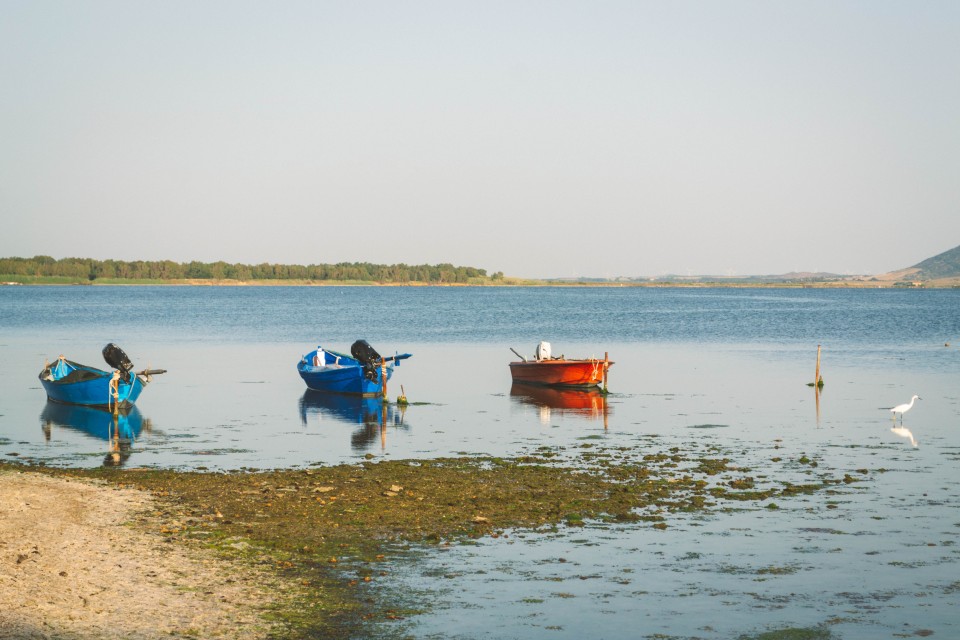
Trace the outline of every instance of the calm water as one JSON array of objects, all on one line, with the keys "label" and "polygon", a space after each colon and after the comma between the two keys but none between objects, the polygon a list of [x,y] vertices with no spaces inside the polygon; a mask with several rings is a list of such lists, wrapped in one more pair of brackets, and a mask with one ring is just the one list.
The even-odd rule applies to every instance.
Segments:
[{"label": "calm water", "polygon": [[[793,499],[772,512],[756,504],[738,505],[738,511],[671,517],[669,530],[595,525],[546,533],[525,533],[422,553],[419,562],[401,566],[384,587],[423,592],[435,608],[406,629],[413,637],[516,638],[603,637],[729,638],[776,628],[826,625],[837,638],[959,637],[960,422],[960,291],[423,288],[0,287],[0,454],[65,466],[102,465],[108,448],[102,416],[47,405],[36,374],[59,354],[97,366],[104,343],[118,342],[139,368],[164,368],[122,426],[130,443],[122,455],[125,466],[224,469],[288,467],[359,460],[366,456],[401,459],[466,454],[516,455],[547,446],[561,452],[578,450],[584,443],[646,451],[717,446],[735,462],[772,476],[786,472],[770,459],[814,458],[826,476],[869,468],[868,480],[828,494]],[[391,381],[391,398],[403,391],[413,404],[406,409],[306,395],[294,363],[317,344],[343,350],[361,336],[383,353],[412,352]],[[510,388],[510,346],[528,355],[541,338],[569,356],[611,356],[610,397],[560,396]],[[911,436],[893,430],[887,408],[916,393],[923,397],[903,421]],[[822,345],[823,392],[818,399],[811,388],[818,344]]]}]

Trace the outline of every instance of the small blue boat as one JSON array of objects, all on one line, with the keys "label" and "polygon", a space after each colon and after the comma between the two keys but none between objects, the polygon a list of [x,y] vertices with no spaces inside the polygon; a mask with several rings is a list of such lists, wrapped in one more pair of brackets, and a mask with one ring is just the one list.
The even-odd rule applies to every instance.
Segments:
[{"label": "small blue boat", "polygon": [[395,355],[383,358],[364,340],[358,340],[351,347],[351,356],[319,347],[303,356],[297,365],[297,370],[309,389],[325,392],[366,396],[383,395],[385,382],[391,378],[395,366],[399,366],[401,360],[411,357],[409,353]]},{"label": "small blue boat", "polygon": [[60,403],[105,409],[109,411],[128,411],[133,407],[144,388],[151,380],[152,375],[165,373],[165,370],[146,370],[136,373],[132,371],[133,365],[119,347],[111,343],[103,349],[104,359],[115,369],[107,371],[68,360],[62,355],[52,364],[47,364],[39,375],[39,379],[50,401]]}]

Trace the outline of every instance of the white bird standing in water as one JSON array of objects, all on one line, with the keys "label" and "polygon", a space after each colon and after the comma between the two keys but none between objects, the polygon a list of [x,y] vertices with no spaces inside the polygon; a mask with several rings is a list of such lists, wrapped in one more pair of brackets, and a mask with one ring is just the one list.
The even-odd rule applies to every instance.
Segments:
[{"label": "white bird standing in water", "polygon": [[913,406],[916,399],[923,399],[917,395],[913,395],[909,403],[901,404],[894,407],[890,409],[893,419],[896,420],[896,416],[899,412],[902,423],[903,414],[910,410]]}]

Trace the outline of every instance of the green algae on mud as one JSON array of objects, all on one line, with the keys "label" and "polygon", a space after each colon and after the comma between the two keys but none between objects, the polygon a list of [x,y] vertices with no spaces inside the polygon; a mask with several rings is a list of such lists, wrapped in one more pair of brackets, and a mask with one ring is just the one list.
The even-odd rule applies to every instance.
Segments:
[{"label": "green algae on mud", "polygon": [[822,627],[815,627],[813,628],[792,628],[780,629],[766,632],[753,636],[739,636],[737,640],[830,640],[835,637],[828,628]]},{"label": "green algae on mud", "polygon": [[[686,450],[675,447],[661,453],[644,453],[627,447],[601,448],[586,442],[569,451],[544,448],[516,458],[466,457],[395,461],[375,461],[287,470],[250,470],[222,473],[145,469],[42,469],[47,473],[95,478],[151,492],[162,506],[160,534],[170,543],[206,544],[227,555],[270,568],[289,586],[273,616],[284,624],[288,638],[327,636],[370,637],[370,624],[398,621],[394,631],[402,636],[403,620],[420,612],[422,604],[408,602],[390,586],[390,560],[408,544],[428,545],[462,543],[478,537],[509,535],[509,530],[583,526],[587,523],[631,523],[669,532],[671,515],[757,503],[757,509],[774,496],[781,501],[850,484],[850,476],[835,478],[820,470],[817,480],[796,484],[786,465],[779,480],[753,474],[750,468],[731,465],[730,454],[709,448],[705,453],[694,443]],[[377,636],[392,634],[379,625]]]}]

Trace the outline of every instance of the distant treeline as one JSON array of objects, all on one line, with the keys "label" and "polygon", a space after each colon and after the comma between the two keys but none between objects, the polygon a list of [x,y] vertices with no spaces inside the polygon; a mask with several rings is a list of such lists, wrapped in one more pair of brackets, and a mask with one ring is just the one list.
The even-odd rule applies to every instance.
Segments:
[{"label": "distant treeline", "polygon": [[503,272],[498,272],[488,277],[486,270],[449,264],[426,265],[347,263],[308,265],[262,264],[257,265],[229,264],[225,262],[206,263],[202,262],[179,263],[171,261],[127,261],[74,258],[55,259],[48,256],[36,256],[32,258],[0,258],[0,276],[43,277],[67,278],[91,282],[101,279],[146,280],[284,280],[351,281],[392,283],[464,284],[503,279]]}]

